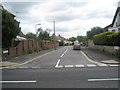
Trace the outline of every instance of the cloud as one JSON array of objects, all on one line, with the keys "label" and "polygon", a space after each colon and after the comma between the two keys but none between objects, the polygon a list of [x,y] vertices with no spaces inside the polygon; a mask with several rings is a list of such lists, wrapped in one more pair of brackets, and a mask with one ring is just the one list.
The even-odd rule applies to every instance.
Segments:
[{"label": "cloud", "polygon": [[[44,30],[45,28],[49,28],[52,30],[51,33],[53,33],[53,21],[54,19],[56,22],[56,34],[60,34],[64,36],[64,37],[68,37],[80,35],[85,35],[87,31],[91,29],[92,27],[97,26],[104,27],[110,24],[111,23],[115,13],[117,6],[118,0],[58,0],[42,0],[35,2],[32,1],[32,2],[10,2],[4,2],[2,3],[6,9],[13,13],[17,16],[17,19],[21,22],[21,26],[22,30],[25,34],[30,31],[35,33],[35,26],[37,23],[41,23],[41,26]],[[18,12],[20,13],[15,13]]]}]

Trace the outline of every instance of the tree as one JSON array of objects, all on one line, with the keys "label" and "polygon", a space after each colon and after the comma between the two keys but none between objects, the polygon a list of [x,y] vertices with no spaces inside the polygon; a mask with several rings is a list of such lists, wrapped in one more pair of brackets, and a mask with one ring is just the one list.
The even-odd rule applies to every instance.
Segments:
[{"label": "tree", "polygon": [[86,42],[88,40],[87,37],[88,36],[77,36],[77,40],[80,42]]},{"label": "tree", "polygon": [[30,32],[26,34],[26,38],[32,38],[36,39],[37,38],[36,34]]},{"label": "tree", "polygon": [[77,39],[75,37],[71,37],[72,38],[68,38],[70,39],[68,40],[73,42]]},{"label": "tree", "polygon": [[50,40],[49,34],[46,29],[45,31],[41,28],[39,28],[37,32],[38,34],[38,38],[41,40]]},{"label": "tree", "polygon": [[2,46],[3,48],[7,48],[11,47],[12,41],[15,37],[16,39],[16,37],[19,33],[21,28],[19,26],[19,22],[18,22],[14,19],[13,15],[9,13],[5,10],[2,10]]},{"label": "tree", "polygon": [[102,28],[97,26],[98,27],[93,27],[89,32],[88,30],[87,35],[88,39],[93,39],[94,34],[95,35],[103,32],[103,29]]}]

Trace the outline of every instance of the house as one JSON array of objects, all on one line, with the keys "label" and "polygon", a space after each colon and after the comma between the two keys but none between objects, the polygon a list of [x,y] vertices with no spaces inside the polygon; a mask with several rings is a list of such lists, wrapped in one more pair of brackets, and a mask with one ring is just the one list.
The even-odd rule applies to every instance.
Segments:
[{"label": "house", "polygon": [[112,24],[108,27],[108,31],[116,32],[120,32],[120,2],[119,0],[118,6],[113,19]]}]

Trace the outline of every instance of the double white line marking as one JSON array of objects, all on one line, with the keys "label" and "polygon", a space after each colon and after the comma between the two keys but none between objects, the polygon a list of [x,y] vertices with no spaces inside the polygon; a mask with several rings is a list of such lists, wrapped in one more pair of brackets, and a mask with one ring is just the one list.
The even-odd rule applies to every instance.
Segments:
[{"label": "double white line marking", "polygon": [[58,59],[56,66],[55,64],[55,68],[61,68],[61,66],[59,66],[60,61],[61,59],[65,54],[68,50],[68,48],[60,57],[59,61]]}]

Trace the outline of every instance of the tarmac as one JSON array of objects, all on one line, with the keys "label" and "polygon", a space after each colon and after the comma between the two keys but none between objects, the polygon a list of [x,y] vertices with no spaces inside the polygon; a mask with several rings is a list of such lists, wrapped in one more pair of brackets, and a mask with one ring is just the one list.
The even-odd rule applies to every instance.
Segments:
[{"label": "tarmac", "polygon": [[[90,47],[82,47],[81,50],[92,60],[96,62],[98,62],[108,64],[120,64],[120,60],[118,59],[119,58],[111,55],[109,55],[103,52],[89,48]],[[25,54],[27,55],[20,56],[10,59],[5,60],[0,62],[0,67],[6,67],[13,66],[19,64],[26,63],[24,62],[29,62],[30,59],[34,59],[45,54],[49,54],[49,52],[55,51],[54,47],[53,49],[43,50],[39,52],[35,52],[30,54]],[[63,47],[60,47],[56,49],[62,48]]]}]

